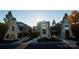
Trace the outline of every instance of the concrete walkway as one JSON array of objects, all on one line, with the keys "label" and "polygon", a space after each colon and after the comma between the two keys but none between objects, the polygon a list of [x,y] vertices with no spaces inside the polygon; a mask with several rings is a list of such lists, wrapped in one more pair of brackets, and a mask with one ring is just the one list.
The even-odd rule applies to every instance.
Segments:
[{"label": "concrete walkway", "polygon": [[[26,38],[22,39],[22,43],[18,46],[17,45],[16,49],[23,49],[27,47],[28,45],[32,40],[27,42],[27,40],[31,37],[24,37]],[[26,40],[26,41],[25,42],[25,40]]]},{"label": "concrete walkway", "polygon": [[28,45],[28,43],[29,45],[31,41],[27,42],[25,42],[21,43],[18,47],[15,48],[17,49],[23,49],[27,47]]}]

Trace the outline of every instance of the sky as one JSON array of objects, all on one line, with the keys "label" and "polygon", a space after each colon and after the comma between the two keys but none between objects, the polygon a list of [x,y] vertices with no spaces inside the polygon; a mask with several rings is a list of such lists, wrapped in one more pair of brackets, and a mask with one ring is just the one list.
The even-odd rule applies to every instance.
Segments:
[{"label": "sky", "polygon": [[[70,14],[72,12],[69,10],[11,10],[14,17],[16,18],[17,22],[22,22],[32,27],[38,25],[36,24],[40,21],[50,21],[50,26],[51,24],[53,20],[53,18],[56,22],[60,22],[62,19],[65,13]],[[0,22],[4,22],[3,19],[8,12],[10,10],[0,10]]]}]

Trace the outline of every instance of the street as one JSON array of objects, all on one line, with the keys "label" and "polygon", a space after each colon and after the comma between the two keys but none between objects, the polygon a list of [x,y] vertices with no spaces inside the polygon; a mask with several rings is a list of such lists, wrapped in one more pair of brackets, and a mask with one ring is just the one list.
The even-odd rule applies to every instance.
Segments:
[{"label": "street", "polygon": [[26,37],[23,39],[12,43],[4,44],[0,44],[0,48],[4,49],[2,48],[7,49],[7,48],[10,49],[15,49],[13,48],[20,49],[58,49],[71,48],[76,48],[77,46],[76,47],[76,42],[71,40],[64,39],[56,37],[55,36],[56,39],[52,39],[52,40],[56,40],[57,39],[57,40],[61,40],[58,42],[52,42],[54,41],[50,42],[40,42],[36,41],[39,39],[35,38],[34,38],[30,40],[28,39],[31,37],[28,37],[30,36]]},{"label": "street", "polygon": [[73,43],[75,42],[70,40],[58,39],[62,41],[60,42],[37,42],[37,38],[34,39],[30,42],[26,48],[27,49],[59,49],[63,48],[61,49],[68,48],[76,48],[76,43]]}]

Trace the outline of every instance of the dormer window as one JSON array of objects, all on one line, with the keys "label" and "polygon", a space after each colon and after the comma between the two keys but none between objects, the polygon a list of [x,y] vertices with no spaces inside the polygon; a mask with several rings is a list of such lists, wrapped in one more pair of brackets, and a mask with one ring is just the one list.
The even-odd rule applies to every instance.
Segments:
[{"label": "dormer window", "polygon": [[24,26],[24,25],[20,23],[19,26]]},{"label": "dormer window", "polygon": [[65,27],[69,27],[69,25],[65,25]]}]

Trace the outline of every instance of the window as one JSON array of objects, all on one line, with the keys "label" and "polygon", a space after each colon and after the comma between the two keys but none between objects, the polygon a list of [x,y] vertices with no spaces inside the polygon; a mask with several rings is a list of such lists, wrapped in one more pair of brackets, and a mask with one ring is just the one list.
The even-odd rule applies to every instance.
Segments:
[{"label": "window", "polygon": [[69,25],[65,25],[65,27],[69,27]]},{"label": "window", "polygon": [[65,31],[66,38],[69,38],[70,36],[70,31],[68,30]]},{"label": "window", "polygon": [[12,31],[14,31],[14,23],[12,26]]},{"label": "window", "polygon": [[43,30],[43,34],[46,34],[46,27],[44,25]]},{"label": "window", "polygon": [[12,26],[12,31],[14,31],[14,26]]},{"label": "window", "polygon": [[6,38],[9,38],[9,34],[7,34]]},{"label": "window", "polygon": [[46,29],[43,29],[43,34],[46,34]]},{"label": "window", "polygon": [[19,26],[24,26],[24,24],[19,23]]}]

